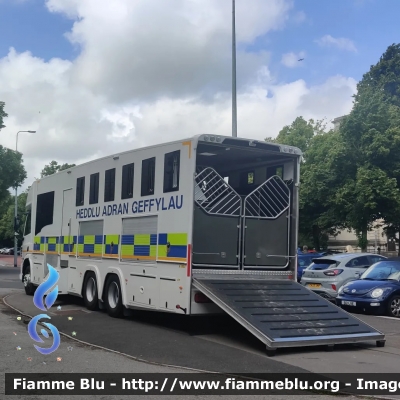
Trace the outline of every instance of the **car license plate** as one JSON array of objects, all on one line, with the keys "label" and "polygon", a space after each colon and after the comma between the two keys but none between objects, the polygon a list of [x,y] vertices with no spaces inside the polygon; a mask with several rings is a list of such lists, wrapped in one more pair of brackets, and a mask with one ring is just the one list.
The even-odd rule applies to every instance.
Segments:
[{"label": "car license plate", "polygon": [[342,301],[342,304],[345,305],[352,306],[356,306],[356,302],[350,301]]},{"label": "car license plate", "polygon": [[321,284],[317,283],[319,284],[309,283],[308,286],[312,288],[320,288],[321,286]]}]

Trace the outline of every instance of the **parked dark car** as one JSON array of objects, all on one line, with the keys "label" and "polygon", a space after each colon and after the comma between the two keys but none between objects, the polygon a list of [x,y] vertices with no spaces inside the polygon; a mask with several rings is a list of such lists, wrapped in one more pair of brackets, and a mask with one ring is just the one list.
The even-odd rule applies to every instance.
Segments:
[{"label": "parked dark car", "polygon": [[[14,248],[10,248],[3,254],[10,255],[14,255]],[[19,248],[17,248],[17,255],[21,255],[21,249]]]},{"label": "parked dark car", "polygon": [[372,265],[362,274],[360,278],[346,284],[340,288],[337,298],[337,305],[348,311],[356,311],[382,315],[386,314],[392,317],[400,318],[400,258],[395,257],[384,261],[378,262]]},{"label": "parked dark car", "polygon": [[300,253],[298,254],[297,263],[297,281],[300,282],[303,272],[304,269],[311,265],[313,259],[321,257],[326,254],[324,253]]}]

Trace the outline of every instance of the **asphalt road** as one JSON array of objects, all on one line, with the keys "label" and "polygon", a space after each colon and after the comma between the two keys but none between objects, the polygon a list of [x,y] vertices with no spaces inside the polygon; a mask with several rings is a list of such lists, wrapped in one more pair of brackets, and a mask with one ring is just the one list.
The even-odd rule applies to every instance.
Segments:
[{"label": "asphalt road", "polygon": [[[81,344],[75,340],[63,337],[59,348],[55,356],[50,355],[46,356],[39,353],[33,348],[32,341],[27,332],[27,326],[23,320],[17,321],[17,314],[0,302],[0,399],[11,400],[58,400],[60,396],[5,396],[5,373],[17,372],[22,373],[36,372],[41,373],[103,373],[107,372],[122,373],[166,373],[171,374],[182,373],[197,374],[197,372],[138,361],[124,356]],[[200,395],[192,396],[182,395],[178,399],[214,400],[224,398],[243,400],[259,399],[278,400],[292,400],[299,399],[296,395],[284,396],[280,395],[256,396],[224,396],[216,395],[204,396]],[[108,396],[104,395],[94,396],[89,395],[81,396],[73,396],[74,400],[98,399],[105,400],[120,400],[126,396]],[[178,396],[154,396],[148,395],[137,398],[144,398],[149,400],[162,399],[168,400],[176,399]],[[330,400],[332,396],[306,394],[306,398],[317,400]],[[18,290],[0,289],[0,298],[7,293],[18,292]],[[345,396],[340,398],[344,400],[355,398]],[[22,350],[15,350],[18,345]],[[58,362],[57,358],[62,358]]]},{"label": "asphalt road", "polygon": [[19,268],[9,267],[11,266],[5,266],[5,262],[9,262],[9,258],[3,257],[0,256],[0,288],[23,289],[23,285],[21,281],[20,281],[18,277],[19,273]]},{"label": "asphalt road", "polygon": [[[125,354],[131,359],[79,343],[71,346],[79,347],[79,357],[86,357],[85,362],[79,360],[72,353],[64,352],[65,362],[70,367],[63,372],[102,371],[103,363],[108,364],[107,371],[118,372],[148,371],[142,365],[165,368],[173,366],[226,373],[280,372],[284,373],[309,371],[328,374],[338,372],[398,372],[400,368],[400,320],[368,316],[357,316],[387,334],[387,345],[383,348],[376,348],[374,343],[354,346],[339,346],[337,350],[328,353],[318,348],[311,348],[281,350],[275,358],[266,357],[262,344],[228,316],[216,319],[202,318],[195,324],[185,324],[183,319],[179,316],[141,312],[137,312],[132,316],[122,319],[112,319],[104,312],[90,312],[86,310],[81,299],[60,296],[52,310],[52,323],[70,338],[62,338],[64,348],[77,340]],[[14,349],[15,340],[10,333],[19,327],[30,347],[29,354],[35,351],[24,325],[16,320],[16,313],[3,305],[0,314],[0,360],[7,360],[6,365],[2,371],[19,371],[24,360],[22,350],[17,352],[7,350]],[[18,279],[19,269],[10,267],[0,267],[0,294],[13,293],[4,300],[12,306],[32,316],[38,314],[30,296],[26,296]],[[51,363],[57,367],[54,372],[62,371],[59,363]],[[61,304],[60,312],[55,308]],[[86,364],[86,370],[79,367]],[[36,353],[36,357],[46,357]],[[17,362],[15,357],[23,358]],[[72,337],[72,332],[76,332],[76,336]],[[16,289],[9,288],[16,284]],[[125,362],[118,362],[120,357]],[[272,399],[280,397],[268,396]],[[246,395],[239,398],[246,399]]]}]

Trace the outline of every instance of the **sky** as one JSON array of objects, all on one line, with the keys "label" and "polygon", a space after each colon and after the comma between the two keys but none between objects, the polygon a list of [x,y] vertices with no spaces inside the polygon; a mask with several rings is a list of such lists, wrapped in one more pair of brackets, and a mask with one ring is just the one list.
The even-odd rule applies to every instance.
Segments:
[{"label": "sky", "polygon": [[[21,130],[36,130],[35,134],[23,133],[19,135],[18,150],[22,152],[28,177],[21,189],[28,187],[45,165],[52,161],[77,164],[122,151],[205,133],[231,135],[231,41],[232,1],[227,0],[0,0],[0,100],[6,103],[5,110],[9,115],[0,134],[0,144],[15,149],[15,134]],[[256,139],[275,137],[284,126],[291,124],[296,117],[331,120],[350,111],[357,83],[391,44],[400,42],[397,19],[400,12],[400,3],[396,0],[236,0],[238,136]]]}]

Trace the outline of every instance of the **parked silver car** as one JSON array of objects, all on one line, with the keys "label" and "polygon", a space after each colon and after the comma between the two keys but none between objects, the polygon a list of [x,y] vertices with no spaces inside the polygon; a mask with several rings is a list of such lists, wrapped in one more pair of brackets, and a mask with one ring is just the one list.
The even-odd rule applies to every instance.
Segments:
[{"label": "parked silver car", "polygon": [[303,274],[300,282],[309,289],[331,301],[335,301],[339,288],[348,282],[357,279],[370,266],[375,263],[386,259],[387,258],[376,254],[366,253],[346,253],[322,257],[313,260],[313,262],[310,266],[303,270]]}]

